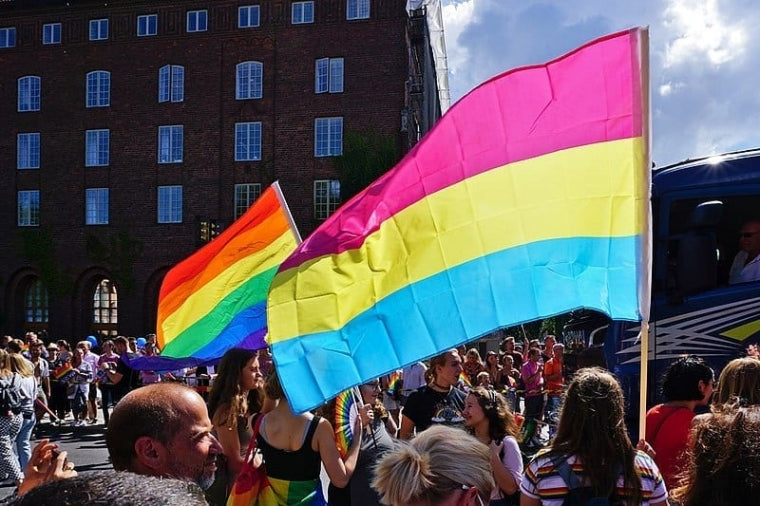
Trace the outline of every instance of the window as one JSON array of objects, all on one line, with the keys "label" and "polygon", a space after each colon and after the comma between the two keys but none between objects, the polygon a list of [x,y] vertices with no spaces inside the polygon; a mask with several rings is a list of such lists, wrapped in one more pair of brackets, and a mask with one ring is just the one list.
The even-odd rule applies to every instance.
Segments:
[{"label": "window", "polygon": [[108,107],[110,104],[110,72],[106,71],[92,71],[87,74],[86,81],[86,108],[99,107]]},{"label": "window", "polygon": [[182,186],[176,185],[174,186],[158,186],[158,223],[182,223]]},{"label": "window", "polygon": [[187,32],[201,32],[207,30],[207,10],[198,10],[194,11],[187,11]]},{"label": "window", "polygon": [[323,58],[316,60],[315,75],[315,93],[343,93],[344,58]]},{"label": "window", "polygon": [[43,24],[43,38],[42,42],[46,45],[51,44],[61,44],[61,23],[52,23],[48,24]]},{"label": "window", "polygon": [[[96,286],[93,295],[93,324],[100,325],[105,324],[114,325],[118,323],[118,301],[117,292],[113,283],[107,279],[102,279]],[[104,330],[107,332],[111,329],[105,328],[92,327],[98,330]]]},{"label": "window", "polygon": [[261,194],[261,183],[245,183],[243,184],[235,184],[234,189],[234,214],[236,219],[243,215],[245,212]]},{"label": "window", "polygon": [[251,5],[249,6],[240,6],[238,9],[238,28],[247,28],[258,27],[260,22],[259,13],[259,5]]},{"label": "window", "polygon": [[254,99],[258,99],[262,98],[263,66],[260,62],[251,61],[239,63],[236,67],[236,100]]},{"label": "window", "polygon": [[40,133],[20,133],[17,137],[17,169],[36,169],[40,167]]},{"label": "window", "polygon": [[314,202],[314,217],[318,220],[323,220],[328,218],[340,205],[340,182],[337,180],[314,180],[314,192],[313,196]]},{"label": "window", "polygon": [[47,323],[49,320],[49,302],[48,293],[44,285],[41,280],[37,278],[27,285],[24,296],[24,311],[26,323]]},{"label": "window", "polygon": [[15,47],[16,43],[16,31],[15,27],[7,27],[3,28],[0,28],[0,48],[8,48]]},{"label": "window", "polygon": [[335,117],[333,118],[317,118],[315,121],[315,157],[338,156],[342,154],[342,141],[343,117]]},{"label": "window", "polygon": [[314,23],[314,2],[311,1],[292,2],[292,24],[299,24]]},{"label": "window", "polygon": [[41,82],[41,78],[37,76],[26,76],[18,79],[18,112],[40,111]]},{"label": "window", "polygon": [[18,226],[40,226],[40,199],[39,190],[18,191],[17,222]]},{"label": "window", "polygon": [[151,14],[149,15],[139,15],[137,19],[137,36],[155,36],[157,33],[157,14]]},{"label": "window", "polygon": [[347,0],[347,16],[346,16],[348,20],[361,19],[368,19],[370,16],[370,0]]},{"label": "window", "polygon": [[109,188],[86,188],[85,219],[86,225],[101,225],[109,223]]},{"label": "window", "polygon": [[89,29],[90,31],[89,36],[89,40],[104,40],[108,39],[108,19],[98,19],[96,20],[90,20]]},{"label": "window", "polygon": [[159,68],[159,82],[158,99],[159,103],[168,102],[182,102],[184,99],[184,67],[177,65],[167,65]]},{"label": "window", "polygon": [[158,163],[181,163],[183,159],[183,125],[174,125],[172,126],[159,126],[159,140]]},{"label": "window", "polygon": [[261,122],[251,122],[247,123],[236,123],[235,128],[235,161],[252,161],[261,159]]},{"label": "window", "polygon": [[90,130],[86,131],[86,151],[85,166],[89,167],[96,166],[107,166],[109,162],[110,129],[101,129],[99,130]]}]

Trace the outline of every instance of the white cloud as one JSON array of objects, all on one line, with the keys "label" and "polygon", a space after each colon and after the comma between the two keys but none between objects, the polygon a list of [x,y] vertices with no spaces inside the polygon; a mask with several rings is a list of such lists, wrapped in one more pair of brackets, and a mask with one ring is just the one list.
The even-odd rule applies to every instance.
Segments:
[{"label": "white cloud", "polygon": [[467,63],[470,57],[468,46],[457,44],[460,33],[473,22],[473,18],[475,10],[475,0],[466,0],[444,5],[442,11],[447,48],[448,58],[447,57],[449,71],[452,75],[462,71],[466,71]]},{"label": "white cloud", "polygon": [[740,20],[732,24],[725,21],[716,0],[673,0],[664,10],[664,27],[676,35],[675,39],[667,45],[665,53],[665,67],[704,61],[704,57],[711,65],[719,65],[741,56],[747,39]]}]

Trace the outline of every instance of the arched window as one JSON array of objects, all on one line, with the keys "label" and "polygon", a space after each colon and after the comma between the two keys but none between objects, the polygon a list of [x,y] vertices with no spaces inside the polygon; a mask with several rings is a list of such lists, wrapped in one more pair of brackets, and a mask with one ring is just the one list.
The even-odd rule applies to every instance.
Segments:
[{"label": "arched window", "polygon": [[118,322],[118,300],[116,288],[110,280],[106,279],[102,279],[96,286],[93,293],[92,315],[93,315],[91,328],[93,332],[100,332],[111,335],[115,335]]},{"label": "arched window", "polygon": [[253,61],[239,63],[236,67],[236,100],[257,99],[262,98],[263,90],[263,66],[261,62]]},{"label": "arched window", "polygon": [[48,293],[44,285],[40,279],[35,279],[26,288],[24,299],[24,312],[26,324],[46,324],[49,320],[49,304]]}]

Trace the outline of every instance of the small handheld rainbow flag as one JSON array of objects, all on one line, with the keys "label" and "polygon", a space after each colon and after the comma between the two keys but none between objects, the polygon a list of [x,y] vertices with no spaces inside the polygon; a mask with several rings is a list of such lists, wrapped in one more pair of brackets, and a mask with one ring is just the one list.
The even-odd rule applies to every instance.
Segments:
[{"label": "small handheld rainbow flag", "polygon": [[392,396],[396,394],[398,388],[401,383],[402,376],[401,371],[396,370],[387,375],[389,376],[388,381],[388,385],[386,390],[388,394]]},{"label": "small handheld rainbow flag", "polygon": [[74,369],[70,362],[66,362],[52,371],[53,376],[56,380],[61,381],[67,381],[74,373]]},{"label": "small handheld rainbow flag", "polygon": [[467,389],[471,389],[472,388],[472,384],[469,379],[467,375],[463,372],[461,372],[459,376],[459,382],[464,385]]}]

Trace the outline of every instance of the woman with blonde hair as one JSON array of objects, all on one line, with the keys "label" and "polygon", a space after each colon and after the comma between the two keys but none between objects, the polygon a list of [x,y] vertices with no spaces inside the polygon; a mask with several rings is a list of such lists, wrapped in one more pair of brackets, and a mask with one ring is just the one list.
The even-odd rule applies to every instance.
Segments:
[{"label": "woman with blonde hair", "polygon": [[260,410],[261,405],[251,406],[248,402],[249,392],[263,390],[263,380],[259,368],[258,355],[256,351],[233,348],[225,353],[218,366],[218,373],[209,397],[208,408],[216,436],[224,450],[223,457],[220,457],[214,483],[207,493],[207,497],[215,503],[225,503],[235,479],[243,464],[244,456],[251,438],[252,430],[249,420],[251,415]]},{"label": "woman with blonde hair", "polygon": [[424,431],[411,441],[403,443],[387,453],[377,464],[372,485],[380,495],[382,504],[392,506],[434,506],[446,504],[456,504],[464,506],[483,506],[489,500],[494,484],[490,463],[490,450],[461,429],[437,425]]},{"label": "woman with blonde hair", "polygon": [[482,387],[477,387],[470,390],[467,396],[463,413],[466,428],[474,435],[477,440],[490,448],[490,464],[496,484],[490,498],[491,506],[519,505],[519,488],[523,472],[522,455],[518,444],[519,430],[513,414],[509,409],[506,399],[500,394]]},{"label": "woman with blonde hair", "polygon": [[[13,442],[17,436],[21,427],[23,419],[20,408],[0,413],[0,481],[4,476],[18,485],[23,481],[24,476],[18,460],[13,452]],[[19,375],[11,370],[10,355],[4,350],[0,350],[0,389],[8,389],[10,395],[20,400],[21,394],[21,383]]]},{"label": "woman with blonde hair", "polygon": [[713,394],[712,411],[721,411],[725,405],[732,405],[737,403],[743,406],[760,405],[760,360],[748,357],[731,360],[723,369],[720,374],[717,388]]},{"label": "woman with blonde hair", "polygon": [[34,369],[32,363],[19,354],[11,353],[9,355],[10,367],[13,372],[18,374],[20,382],[22,424],[15,441],[16,453],[18,457],[20,468],[24,470],[31,456],[32,451],[30,441],[34,427],[36,423],[34,404],[37,396],[37,382],[34,376]]},{"label": "woman with blonde hair", "polygon": [[568,388],[561,410],[556,434],[549,447],[540,451],[526,469],[521,485],[521,506],[562,505],[566,499],[579,500],[581,505],[592,498],[606,498],[613,504],[667,506],[667,491],[658,467],[646,453],[636,450],[629,439],[624,418],[624,398],[622,390],[615,378],[605,370],[595,367],[578,370]]}]

